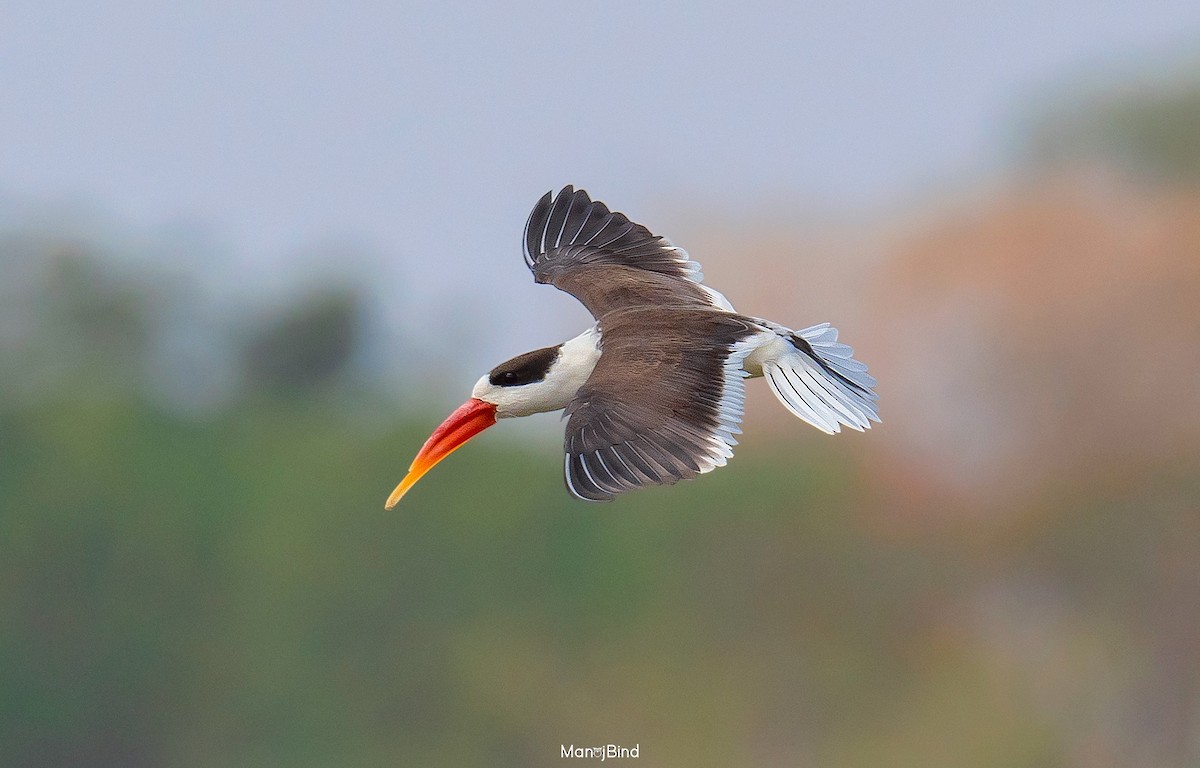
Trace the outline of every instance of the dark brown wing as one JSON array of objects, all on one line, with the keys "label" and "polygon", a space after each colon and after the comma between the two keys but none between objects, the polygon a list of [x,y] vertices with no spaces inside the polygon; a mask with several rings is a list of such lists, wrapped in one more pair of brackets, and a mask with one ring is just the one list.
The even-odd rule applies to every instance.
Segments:
[{"label": "dark brown wing", "polygon": [[524,238],[525,259],[537,283],[547,283],[573,295],[598,319],[608,312],[638,306],[699,306],[731,309],[723,297],[699,283],[703,276],[698,265],[684,251],[618,212],[611,212],[603,202],[591,200],[586,192],[567,185],[553,198],[549,192],[537,202],[527,221]]},{"label": "dark brown wing", "polygon": [[675,483],[724,465],[731,454],[744,406],[742,361],[763,333],[772,333],[740,316],[706,308],[629,310],[610,314],[603,323],[601,356],[589,379],[566,408],[565,467],[567,487],[579,499],[608,501],[616,494],[639,487]]}]

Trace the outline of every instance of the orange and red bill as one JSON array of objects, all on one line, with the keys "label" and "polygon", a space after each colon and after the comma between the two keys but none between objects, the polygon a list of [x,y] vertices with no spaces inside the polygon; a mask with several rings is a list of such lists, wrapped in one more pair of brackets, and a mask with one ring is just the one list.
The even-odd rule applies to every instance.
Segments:
[{"label": "orange and red bill", "polygon": [[385,505],[386,509],[391,510],[414,484],[434,466],[479,433],[496,423],[496,406],[478,399],[471,398],[451,414],[430,436],[414,459],[406,476],[390,495]]}]

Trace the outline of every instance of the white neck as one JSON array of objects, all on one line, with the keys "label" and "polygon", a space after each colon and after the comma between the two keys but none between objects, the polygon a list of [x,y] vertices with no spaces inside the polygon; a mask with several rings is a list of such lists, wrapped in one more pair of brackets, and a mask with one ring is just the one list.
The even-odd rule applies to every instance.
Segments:
[{"label": "white neck", "polygon": [[600,332],[594,327],[562,344],[557,358],[541,381],[514,387],[502,387],[491,384],[487,376],[482,377],[473,388],[472,397],[495,404],[497,408],[496,418],[518,417],[564,409],[591,374],[600,356]]}]

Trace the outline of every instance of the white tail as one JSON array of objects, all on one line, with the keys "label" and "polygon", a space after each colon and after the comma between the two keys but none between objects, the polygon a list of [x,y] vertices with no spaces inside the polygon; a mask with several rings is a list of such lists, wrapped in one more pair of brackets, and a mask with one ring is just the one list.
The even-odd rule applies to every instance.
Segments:
[{"label": "white tail", "polygon": [[860,431],[870,428],[870,421],[880,422],[877,405],[878,396],[872,389],[878,382],[867,373],[867,366],[852,357],[854,349],[837,341],[838,330],[825,323],[795,332],[773,323],[763,323],[777,333],[777,340],[762,348],[760,359],[763,373],[772,391],[790,412],[828,434],[839,433],[841,424]]}]

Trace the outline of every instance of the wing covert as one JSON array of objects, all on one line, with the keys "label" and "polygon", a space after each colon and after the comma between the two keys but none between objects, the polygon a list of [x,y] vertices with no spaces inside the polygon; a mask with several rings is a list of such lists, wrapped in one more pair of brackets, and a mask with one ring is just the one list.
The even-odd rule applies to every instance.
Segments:
[{"label": "wing covert", "polygon": [[[567,424],[564,438],[566,484],[572,494],[584,500],[605,501],[624,491],[652,485],[671,484],[716,469],[732,457],[744,405],[743,360],[768,331],[736,315],[695,309],[647,309],[622,313],[603,332],[602,353],[593,373],[566,409]],[[652,338],[643,333],[648,323],[659,330]]]}]

